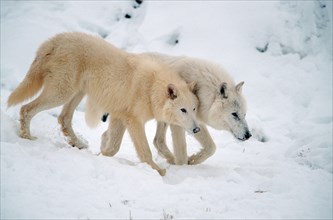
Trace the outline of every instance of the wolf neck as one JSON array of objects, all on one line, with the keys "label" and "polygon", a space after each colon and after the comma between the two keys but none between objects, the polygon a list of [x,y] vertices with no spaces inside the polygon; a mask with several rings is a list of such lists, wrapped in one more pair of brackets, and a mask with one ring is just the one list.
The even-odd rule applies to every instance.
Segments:
[{"label": "wolf neck", "polygon": [[167,92],[167,87],[170,82],[166,81],[162,79],[156,79],[153,84],[150,93],[150,95],[151,109],[155,119],[158,121],[164,121],[163,110],[166,103],[168,99]]}]

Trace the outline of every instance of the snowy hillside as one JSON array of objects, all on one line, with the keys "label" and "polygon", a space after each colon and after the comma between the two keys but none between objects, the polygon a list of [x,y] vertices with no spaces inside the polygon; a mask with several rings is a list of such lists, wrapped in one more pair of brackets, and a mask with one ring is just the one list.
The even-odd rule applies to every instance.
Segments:
[{"label": "snowy hillside", "polygon": [[[332,219],[332,1],[326,1],[232,1],[154,1],[145,2],[135,1],[79,1],[1,1],[1,219],[94,219],[98,218],[119,219],[229,219],[236,218],[271,219]],[[126,133],[119,153],[112,158],[99,155],[100,137],[107,127],[106,122],[93,130],[87,127],[84,120],[84,103],[81,103],[74,115],[73,126],[78,135],[89,143],[89,149],[79,150],[68,145],[60,131],[57,119],[61,107],[40,113],[31,122],[31,132],[39,138],[34,141],[18,138],[20,106],[7,109],[6,102],[10,93],[24,77],[39,45],[53,35],[65,31],[79,31],[99,35],[115,45],[130,52],[156,51],[174,55],[183,55],[202,58],[221,64],[232,74],[236,82],[245,81],[243,91],[248,103],[247,121],[254,137],[245,142],[239,142],[228,132],[209,129],[218,148],[216,153],[202,164],[193,166],[178,166],[170,165],[158,155],[152,143],[155,132],[155,122],[151,121],[145,126],[155,162],[168,170],[164,178],[146,164],[140,163],[128,134]],[[187,138],[189,153],[197,152],[200,146],[189,134]],[[168,132],[168,143],[171,148],[171,137]]]}]

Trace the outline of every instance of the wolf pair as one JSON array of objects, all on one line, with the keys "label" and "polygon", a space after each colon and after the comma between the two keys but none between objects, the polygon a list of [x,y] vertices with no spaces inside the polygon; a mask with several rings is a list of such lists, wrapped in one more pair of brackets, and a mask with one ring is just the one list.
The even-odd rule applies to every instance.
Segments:
[{"label": "wolf pair", "polygon": [[[215,152],[215,145],[205,125],[230,131],[240,140],[245,140],[251,137],[245,119],[246,108],[244,99],[241,94],[242,82],[235,85],[231,77],[220,67],[205,61],[183,57],[172,57],[156,53],[133,54],[125,52],[113,46],[100,38],[81,33],[63,33],[55,36],[42,44],[37,53],[36,57],[24,79],[8,98],[8,107],[17,104],[32,97],[43,87],[42,91],[36,99],[22,107],[20,111],[20,137],[30,139],[35,139],[30,133],[30,121],[38,112],[63,105],[62,112],[58,118],[63,134],[68,137],[69,144],[81,148],[86,147],[76,136],[71,126],[74,110],[83,98],[87,94],[86,113],[86,123],[91,126],[96,126],[104,112],[110,113],[109,128],[102,134],[101,151],[103,155],[112,156],[118,152],[124,132],[128,130],[141,161],[147,163],[161,175],[165,175],[165,169],[161,169],[153,160],[144,129],[145,122],[153,118],[157,119],[157,130],[154,143],[160,153],[172,164],[197,164],[203,162]],[[203,148],[200,152],[187,158],[185,138],[185,130],[190,133],[199,141]],[[165,136],[168,125],[170,125],[174,146],[174,156],[166,145]]]}]

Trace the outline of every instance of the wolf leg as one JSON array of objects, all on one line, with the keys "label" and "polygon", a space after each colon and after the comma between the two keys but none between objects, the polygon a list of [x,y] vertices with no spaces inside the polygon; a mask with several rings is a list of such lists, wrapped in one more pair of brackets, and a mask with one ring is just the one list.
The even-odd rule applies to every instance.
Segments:
[{"label": "wolf leg", "polygon": [[70,98],[70,94],[65,92],[61,94],[58,93],[56,89],[53,89],[45,85],[44,89],[40,95],[39,97],[38,97],[33,101],[21,107],[20,114],[20,137],[33,140],[37,138],[30,135],[30,123],[32,118],[38,113],[44,110],[50,109],[61,105],[65,103]]},{"label": "wolf leg", "polygon": [[109,121],[109,125],[108,129],[104,132],[101,138],[101,153],[106,156],[114,156],[119,150],[123,136],[125,132],[126,128],[121,120],[117,118],[111,117]]},{"label": "wolf leg", "polygon": [[199,141],[199,142],[203,148],[202,147],[201,151],[189,157],[188,164],[193,165],[198,164],[203,162],[215,153],[216,147],[216,146],[210,135],[206,126],[204,125],[200,125],[201,131],[193,136]]},{"label": "wolf leg", "polygon": [[186,144],[185,131],[182,127],[175,125],[170,125],[172,135],[174,151],[175,159],[175,164],[179,165],[188,164],[187,149]]},{"label": "wolf leg", "polygon": [[153,169],[157,170],[161,176],[165,175],[166,171],[165,169],[161,169],[153,160],[152,158],[152,154],[146,137],[144,126],[144,124],[135,119],[130,119],[126,120],[126,125],[135,147],[138,155],[141,161],[146,163],[150,165]]},{"label": "wolf leg", "polygon": [[165,137],[166,139],[166,133],[168,125],[166,123],[162,122],[157,122],[157,127],[156,132],[153,143],[154,143],[154,145],[160,155],[167,159],[168,163],[173,164],[175,164],[175,159],[173,155],[169,149],[166,144]]},{"label": "wolf leg", "polygon": [[65,104],[63,108],[61,113],[58,118],[58,122],[61,126],[62,131],[65,136],[69,137],[68,143],[72,146],[75,146],[80,149],[85,148],[87,148],[87,145],[83,143],[78,139],[73,130],[72,125],[72,120],[74,112],[74,111],[84,97],[84,93],[80,92],[76,94],[75,94],[70,101]]}]

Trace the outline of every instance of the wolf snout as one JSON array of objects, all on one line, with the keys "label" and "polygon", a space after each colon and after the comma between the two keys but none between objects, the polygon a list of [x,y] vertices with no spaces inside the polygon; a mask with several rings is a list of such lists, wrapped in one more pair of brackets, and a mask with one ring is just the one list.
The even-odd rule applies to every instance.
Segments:
[{"label": "wolf snout", "polygon": [[195,127],[193,130],[193,132],[194,134],[199,132],[200,130],[200,128],[199,127]]},{"label": "wolf snout", "polygon": [[236,138],[240,140],[242,141],[245,141],[249,139],[252,135],[251,134],[249,131],[246,131],[244,135],[245,136],[239,137]]},{"label": "wolf snout", "polygon": [[250,132],[248,131],[247,131],[244,136],[244,139],[247,140],[252,136]]}]

